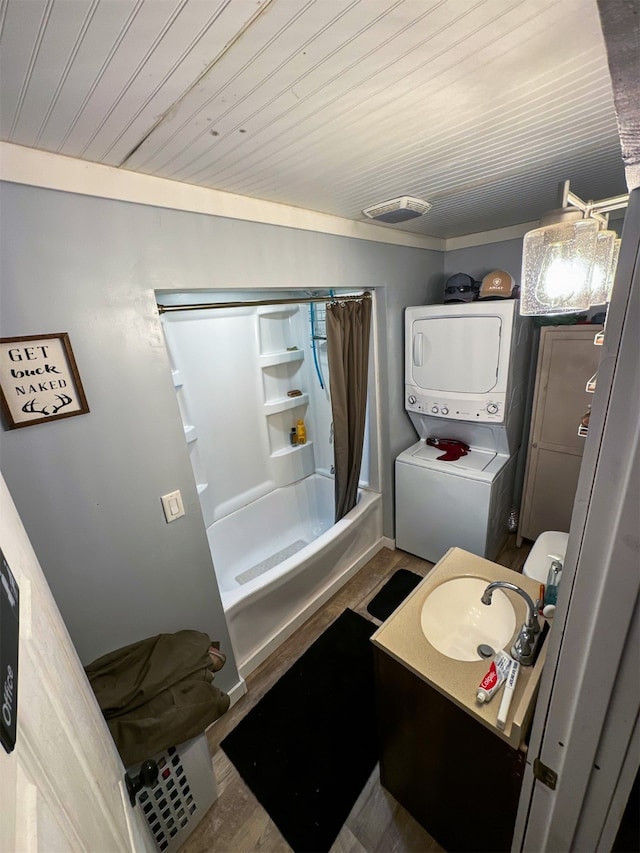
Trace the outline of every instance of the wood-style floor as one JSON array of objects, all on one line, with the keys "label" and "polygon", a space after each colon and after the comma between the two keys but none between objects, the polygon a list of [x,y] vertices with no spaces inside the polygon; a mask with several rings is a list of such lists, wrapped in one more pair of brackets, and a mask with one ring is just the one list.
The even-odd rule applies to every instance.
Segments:
[{"label": "wood-style floor", "polygon": [[[288,853],[291,849],[220,747],[220,743],[244,716],[339,615],[349,607],[377,624],[382,624],[365,610],[370,600],[396,570],[406,568],[424,577],[434,565],[399,550],[394,551],[384,548],[261,665],[247,679],[248,692],[220,719],[207,732],[219,794],[218,799],[181,849],[180,853],[251,853],[257,851]],[[331,853],[428,853],[443,849],[380,785],[377,765],[331,848]],[[496,562],[520,572],[530,549],[528,543],[516,548],[515,536],[511,536]]]}]

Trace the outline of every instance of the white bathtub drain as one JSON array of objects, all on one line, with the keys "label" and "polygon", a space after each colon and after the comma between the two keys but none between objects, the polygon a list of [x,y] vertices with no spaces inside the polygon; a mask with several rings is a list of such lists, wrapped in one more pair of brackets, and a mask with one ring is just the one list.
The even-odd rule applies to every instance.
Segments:
[{"label": "white bathtub drain", "polygon": [[236,577],[236,581],[240,584],[246,583],[264,573],[298,552],[309,544],[304,540],[298,540],[250,568],[242,572]]}]

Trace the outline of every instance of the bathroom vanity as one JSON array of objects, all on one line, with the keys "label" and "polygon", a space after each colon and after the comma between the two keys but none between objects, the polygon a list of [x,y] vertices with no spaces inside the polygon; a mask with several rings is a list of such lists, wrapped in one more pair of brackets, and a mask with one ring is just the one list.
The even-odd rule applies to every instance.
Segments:
[{"label": "bathroom vanity", "polygon": [[[381,783],[447,851],[506,851],[510,849],[527,752],[526,744],[547,646],[543,641],[535,665],[521,668],[504,730],[498,728],[496,722],[504,687],[486,704],[476,703],[476,690],[489,667],[489,660],[457,660],[440,651],[426,639],[420,618],[428,597],[438,587],[456,578],[478,578],[483,582],[508,581],[522,588],[536,601],[540,584],[515,572],[455,547],[450,550],[394,613],[373,635],[378,709]],[[515,637],[526,617],[528,608],[519,593],[505,592],[515,612]],[[504,645],[507,652],[511,647],[511,639]]]}]

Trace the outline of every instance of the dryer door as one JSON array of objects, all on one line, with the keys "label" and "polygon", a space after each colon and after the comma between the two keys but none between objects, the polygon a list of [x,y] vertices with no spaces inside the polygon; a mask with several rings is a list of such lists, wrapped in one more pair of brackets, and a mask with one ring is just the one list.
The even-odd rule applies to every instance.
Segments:
[{"label": "dryer door", "polygon": [[417,319],[412,323],[411,338],[411,358],[407,360],[410,365],[411,376],[407,378],[407,383],[427,391],[467,394],[484,394],[496,389],[501,343],[502,319],[498,316],[469,316],[465,317],[438,317]]}]

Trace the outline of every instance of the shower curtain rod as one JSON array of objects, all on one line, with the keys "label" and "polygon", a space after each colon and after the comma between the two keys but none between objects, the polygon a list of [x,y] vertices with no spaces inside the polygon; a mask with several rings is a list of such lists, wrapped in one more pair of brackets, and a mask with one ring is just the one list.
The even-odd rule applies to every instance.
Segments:
[{"label": "shower curtain rod", "polygon": [[194,304],[164,305],[156,303],[160,314],[193,310],[218,309],[223,308],[256,307],[263,306],[299,304],[322,302],[339,302],[350,301],[365,298],[371,298],[371,294],[368,290],[359,295],[314,297],[305,297],[289,299],[283,299],[248,301],[228,302]]}]

